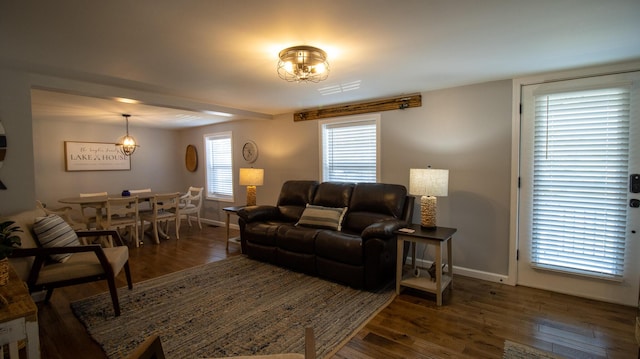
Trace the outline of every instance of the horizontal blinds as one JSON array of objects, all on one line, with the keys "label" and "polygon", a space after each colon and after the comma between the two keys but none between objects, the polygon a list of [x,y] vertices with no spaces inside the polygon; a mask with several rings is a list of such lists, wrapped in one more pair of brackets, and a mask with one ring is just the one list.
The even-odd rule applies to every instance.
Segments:
[{"label": "horizontal blinds", "polygon": [[233,199],[233,175],[232,162],[231,135],[225,135],[206,136],[207,158],[207,193],[208,197],[224,199]]},{"label": "horizontal blinds", "polygon": [[535,102],[534,177],[533,202],[532,265],[537,267],[617,280],[621,280],[624,267],[629,140],[629,90],[625,88],[608,88],[537,96]]},{"label": "horizontal blinds", "polygon": [[325,181],[348,182],[376,182],[377,178],[377,122],[374,120],[353,122],[326,124],[323,129],[324,140],[323,149],[323,176]]}]

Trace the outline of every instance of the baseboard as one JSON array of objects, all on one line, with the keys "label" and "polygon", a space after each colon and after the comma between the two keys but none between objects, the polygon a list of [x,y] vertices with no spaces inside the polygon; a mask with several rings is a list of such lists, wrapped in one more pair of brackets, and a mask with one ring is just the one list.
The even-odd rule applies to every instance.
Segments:
[{"label": "baseboard", "polygon": [[[507,284],[509,282],[507,280],[508,276],[494,273],[481,271],[462,267],[457,266],[453,266],[453,272],[454,274],[477,279],[484,280],[497,283],[503,283]],[[433,262],[425,260],[418,259],[416,262],[418,266],[426,268],[430,267]],[[411,258],[407,258],[407,264],[412,264]]]},{"label": "baseboard", "polygon": [[[220,221],[208,219],[204,219],[205,218],[201,219],[202,224],[203,223],[220,227],[225,227],[226,225],[227,224],[223,221]],[[230,229],[232,229],[239,230],[239,226],[237,224],[231,223],[230,224]]]}]

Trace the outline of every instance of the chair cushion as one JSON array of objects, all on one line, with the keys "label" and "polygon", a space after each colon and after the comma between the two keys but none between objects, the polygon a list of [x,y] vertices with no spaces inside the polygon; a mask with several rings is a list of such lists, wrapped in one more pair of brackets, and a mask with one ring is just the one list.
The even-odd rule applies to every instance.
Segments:
[{"label": "chair cushion", "polygon": [[[36,285],[41,284],[57,282],[70,279],[74,279],[102,274],[104,271],[95,253],[91,251],[89,252],[81,252],[72,254],[65,263],[54,263],[45,265],[40,272]],[[113,270],[115,276],[117,276],[128,260],[129,256],[128,247],[124,246],[119,246],[110,248],[102,248]]]},{"label": "chair cushion", "polygon": [[[58,247],[77,246],[81,244],[74,230],[57,214],[51,214],[44,217],[37,217],[34,222],[33,229],[36,235],[37,239],[40,243],[42,247],[48,248],[53,247]],[[69,252],[64,254],[59,254],[51,255],[51,259],[63,263],[72,255]]]},{"label": "chair cushion", "polygon": [[323,229],[328,229],[340,231],[342,226],[342,222],[347,209],[346,207],[340,208],[335,208],[311,205],[307,204],[307,206],[304,210],[299,220],[296,224],[296,226],[300,226]]}]

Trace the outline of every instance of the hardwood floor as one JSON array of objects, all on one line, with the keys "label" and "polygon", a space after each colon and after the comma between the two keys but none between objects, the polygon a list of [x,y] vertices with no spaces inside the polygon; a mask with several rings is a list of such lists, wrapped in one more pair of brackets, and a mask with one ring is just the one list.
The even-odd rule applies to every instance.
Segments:
[{"label": "hardwood floor", "polygon": [[[443,307],[437,307],[432,296],[409,290],[405,291],[375,317],[342,348],[333,358],[365,359],[370,358],[501,358],[505,340],[526,344],[571,358],[635,358],[639,352],[634,337],[635,308],[609,304],[523,287],[516,287],[456,276],[453,291],[446,292]],[[153,246],[147,237],[145,246],[129,249],[134,283],[183,269],[240,254],[239,245],[231,244],[228,253],[225,249],[225,231],[224,227],[204,226],[202,232],[196,227],[190,229],[184,224],[181,229],[180,240],[170,239]],[[38,304],[42,358],[106,358],[100,348],[89,336],[70,310],[69,303],[108,290],[104,283],[91,283],[56,290],[49,304]],[[124,274],[120,274],[118,286],[125,286]]]}]

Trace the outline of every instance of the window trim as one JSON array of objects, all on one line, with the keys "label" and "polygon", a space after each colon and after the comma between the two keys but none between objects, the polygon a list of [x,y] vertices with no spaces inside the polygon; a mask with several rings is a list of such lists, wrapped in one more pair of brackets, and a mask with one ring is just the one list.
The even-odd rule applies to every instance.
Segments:
[{"label": "window trim", "polygon": [[[233,138],[232,131],[223,131],[221,132],[208,133],[203,135],[203,139],[205,152],[205,156],[204,160],[205,164],[205,199],[210,200],[214,200],[224,202],[235,202],[235,189],[234,185],[235,181],[233,157]],[[209,182],[210,172],[209,163],[210,159],[209,156],[208,141],[213,138],[228,138],[230,141],[230,152],[231,174],[231,195],[212,195],[209,190]]]},{"label": "window trim", "polygon": [[321,181],[326,181],[324,167],[324,128],[326,125],[341,124],[347,124],[365,122],[371,122],[375,123],[376,129],[376,169],[375,182],[380,182],[381,180],[382,167],[381,154],[381,117],[380,113],[372,113],[364,115],[348,116],[337,118],[331,118],[318,121],[319,151],[319,177]]}]

